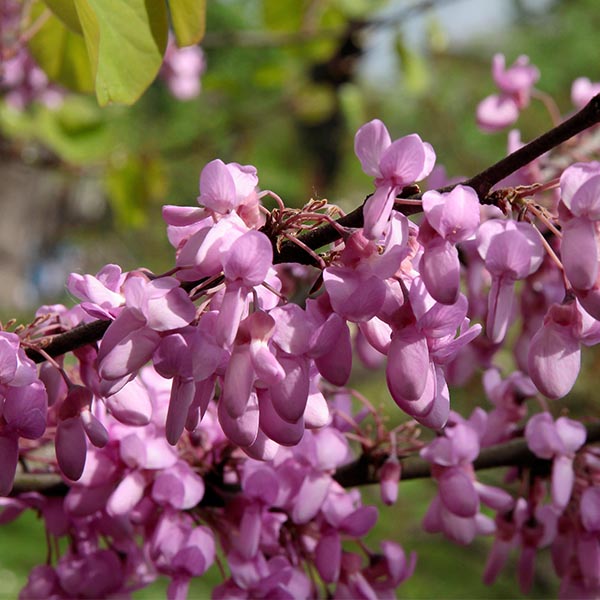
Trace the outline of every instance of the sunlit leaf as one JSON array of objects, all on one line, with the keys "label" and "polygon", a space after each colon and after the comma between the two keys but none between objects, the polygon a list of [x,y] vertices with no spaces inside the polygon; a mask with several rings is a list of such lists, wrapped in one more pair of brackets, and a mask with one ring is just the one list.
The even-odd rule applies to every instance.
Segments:
[{"label": "sunlit leaf", "polygon": [[[93,79],[85,43],[83,37],[75,33],[65,26],[61,20],[52,14],[38,32],[29,42],[29,48],[32,55],[40,66],[51,80],[73,90],[88,93],[94,91]],[[32,8],[32,18],[36,18],[47,9],[42,2],[37,2]]]},{"label": "sunlit leaf", "polygon": [[205,31],[206,9],[206,0],[169,0],[169,10],[171,18],[171,23],[174,31],[177,44],[180,47],[198,44],[204,36]]},{"label": "sunlit leaf", "polygon": [[127,104],[135,102],[155,78],[160,67],[167,42],[168,22],[166,5],[163,1],[148,2],[144,0],[75,0],[87,47],[95,76],[95,89],[99,104],[103,106],[113,102]]},{"label": "sunlit leaf", "polygon": [[83,33],[75,5],[74,0],[44,0],[44,2],[47,6],[62,22],[65,25],[72,31],[79,34]]}]

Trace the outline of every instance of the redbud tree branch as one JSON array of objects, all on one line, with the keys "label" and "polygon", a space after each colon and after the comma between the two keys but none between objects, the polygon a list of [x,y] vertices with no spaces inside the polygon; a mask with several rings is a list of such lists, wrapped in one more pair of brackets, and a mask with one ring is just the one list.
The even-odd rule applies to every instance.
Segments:
[{"label": "redbud tree branch", "polygon": [[[473,465],[475,470],[481,470],[499,467],[512,466],[523,468],[533,468],[544,465],[548,465],[550,461],[538,458],[530,451],[524,438],[520,438],[482,449]],[[376,483],[380,480],[379,471],[387,456],[382,454],[376,456],[364,453],[356,460],[338,469],[334,477],[344,488]],[[405,480],[427,478],[431,476],[431,466],[429,462],[417,456],[412,456],[401,460],[402,472],[401,479]],[[586,426],[586,445],[600,441],[600,421]]]},{"label": "redbud tree branch", "polygon": [[[493,186],[512,173],[574,136],[600,122],[600,95],[596,95],[583,109],[567,120],[463,183],[475,189],[482,203],[491,203],[488,195]],[[97,320],[66,332],[43,338],[35,344],[48,355],[55,357],[100,340],[111,322],[107,320]],[[483,449],[474,465],[475,469],[484,469],[501,466],[532,466],[542,462],[529,451],[523,438]],[[378,470],[386,459],[385,455],[364,453],[360,458],[338,470],[335,477],[338,482],[346,487],[378,482]],[[340,238],[339,226],[346,228],[360,228],[363,224],[362,206],[337,220],[338,228],[325,224],[298,235],[298,239],[307,247],[317,250]],[[278,248],[274,241],[274,264],[287,263],[314,264],[314,258],[299,245],[286,241]],[[430,477],[430,464],[416,456],[402,459],[402,479]],[[399,196],[395,209],[407,215],[421,211],[419,206],[403,204],[402,199],[419,199],[422,194],[410,194],[410,190],[406,190],[406,196]],[[600,441],[600,422],[587,426],[587,443]],[[36,362],[43,362],[46,357],[31,347],[25,352]],[[19,476],[15,483],[15,490],[32,489],[31,482],[20,481]],[[451,186],[438,191],[450,191]],[[49,486],[39,482],[43,488]],[[51,485],[56,485],[55,479]]]},{"label": "redbud tree branch", "polygon": [[[520,438],[485,448],[480,453],[473,465],[475,470],[483,470],[493,468],[511,466],[534,469],[540,472],[548,472],[551,461],[538,458],[528,449],[526,439]],[[387,458],[386,454],[374,454],[363,453],[358,459],[338,469],[333,477],[340,485],[347,488],[379,483],[379,470]],[[15,496],[24,492],[37,491],[47,496],[65,496],[69,489],[58,474],[21,473],[16,476],[11,495]],[[431,464],[415,454],[401,459],[401,481],[427,478],[431,476]],[[586,426],[586,445],[600,441],[600,421]],[[233,494],[239,491],[238,487],[226,484],[211,475],[211,484],[226,494]],[[202,505],[213,505],[222,502],[218,493],[211,493],[202,501]]]},{"label": "redbud tree branch", "polygon": [[[584,108],[570,118],[463,183],[475,189],[482,203],[489,203],[487,196],[493,186],[509,175],[565,141],[600,122],[600,94],[593,98]],[[67,332],[43,339],[38,344],[48,355],[55,357],[101,339],[110,322],[99,320],[75,328]],[[313,250],[317,250],[339,239],[341,234],[337,228],[328,223],[297,235],[298,240]],[[286,240],[280,247],[274,247],[274,264],[288,263],[315,264],[315,259],[299,245]],[[353,211],[337,220],[337,225],[346,228],[360,228],[363,224],[362,205]],[[402,204],[400,196],[394,208],[406,215],[420,213],[420,207]],[[26,354],[36,362],[43,362],[46,358],[31,347]],[[422,194],[413,194],[404,199],[419,199]],[[450,191],[451,186],[438,191]]]}]

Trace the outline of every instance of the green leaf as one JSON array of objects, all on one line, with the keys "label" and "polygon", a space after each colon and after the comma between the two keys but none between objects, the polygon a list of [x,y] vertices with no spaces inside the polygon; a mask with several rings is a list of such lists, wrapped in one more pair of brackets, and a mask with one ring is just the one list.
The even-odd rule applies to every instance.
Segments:
[{"label": "green leaf", "polygon": [[[85,43],[83,37],[75,33],[65,26],[61,20],[52,14],[39,31],[29,42],[29,48],[32,55],[50,79],[72,90],[88,93],[94,90],[93,79]],[[32,16],[34,20],[46,9],[42,2],[37,2],[32,9]]]},{"label": "green leaf", "polygon": [[75,5],[73,0],[44,0],[44,2],[48,8],[52,11],[55,16],[61,20],[63,24],[67,26],[72,31],[81,35],[83,33]]},{"label": "green leaf", "polygon": [[171,18],[171,22],[175,35],[178,47],[194,45],[199,43],[204,36],[205,31],[206,11],[206,0],[169,0],[169,9]]},{"label": "green leaf", "polygon": [[32,110],[20,112],[5,106],[0,106],[0,129],[4,134],[16,139],[40,142],[58,155],[64,162],[76,165],[87,165],[105,161],[114,151],[118,141],[106,125],[106,115],[92,98],[79,95],[69,95],[59,109],[51,110],[39,105],[34,106]]},{"label": "green leaf", "polygon": [[155,78],[161,65],[167,41],[168,23],[166,5],[163,1],[131,0],[75,0],[94,74],[96,95],[100,105],[104,106],[113,102],[127,104],[132,104],[138,99]]}]

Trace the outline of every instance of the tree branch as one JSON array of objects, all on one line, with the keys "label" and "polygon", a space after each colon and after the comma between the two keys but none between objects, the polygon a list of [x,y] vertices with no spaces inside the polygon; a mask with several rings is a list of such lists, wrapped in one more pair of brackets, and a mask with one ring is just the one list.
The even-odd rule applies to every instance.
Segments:
[{"label": "tree branch", "polygon": [[562,123],[527,144],[465,182],[463,184],[474,188],[481,199],[485,202],[485,198],[493,186],[506,177],[562,143],[600,122],[600,93],[590,100],[590,102],[577,113]]},{"label": "tree branch", "polygon": [[[524,438],[520,438],[482,449],[473,465],[475,470],[482,470],[492,468],[509,466],[530,467],[542,464],[549,464],[550,461],[538,458],[530,451]],[[387,456],[381,455],[376,457],[363,454],[359,459],[338,469],[334,477],[337,482],[344,487],[351,487],[379,483],[379,471]],[[412,456],[401,460],[402,470],[401,480],[420,479],[430,477],[431,471],[431,466],[429,462],[417,456]],[[600,441],[600,421],[587,426],[586,445]]]},{"label": "tree branch", "polygon": [[[538,458],[530,451],[524,437],[482,449],[473,466],[477,470],[511,466],[528,467],[538,467],[545,471],[552,461]],[[358,459],[338,469],[333,478],[341,485],[346,488],[379,483],[379,470],[387,458],[386,454],[370,455],[363,453]],[[16,476],[10,496],[15,496],[23,492],[37,491],[48,496],[65,496],[69,488],[57,473],[37,474],[19,472]],[[401,459],[402,472],[401,481],[427,478],[431,476],[431,464],[416,455]],[[600,441],[600,421],[587,426],[586,445]],[[239,487],[212,481],[217,486],[231,495],[239,491]],[[214,505],[219,502],[219,495],[212,494],[208,500],[203,500],[203,505]]]},{"label": "tree branch", "polygon": [[[486,197],[493,186],[509,175],[565,141],[600,122],[600,94],[593,98],[584,108],[567,120],[463,183],[474,188],[477,192],[482,202],[486,204]],[[101,339],[111,321],[96,321],[75,328],[68,332],[47,338],[40,344],[47,354],[54,357]],[[341,238],[339,231],[330,224],[325,224],[298,235],[298,239],[314,251]],[[295,263],[314,265],[315,259],[297,244],[287,241],[274,250],[274,264]],[[362,205],[337,221],[343,228],[360,228],[363,224]],[[402,194],[393,208],[399,212],[408,215],[420,212],[420,207],[402,204]],[[37,363],[42,362],[46,359],[33,349],[27,349],[26,354]],[[403,199],[418,199],[423,195],[419,193],[408,196]],[[438,191],[450,191],[454,185]]]}]

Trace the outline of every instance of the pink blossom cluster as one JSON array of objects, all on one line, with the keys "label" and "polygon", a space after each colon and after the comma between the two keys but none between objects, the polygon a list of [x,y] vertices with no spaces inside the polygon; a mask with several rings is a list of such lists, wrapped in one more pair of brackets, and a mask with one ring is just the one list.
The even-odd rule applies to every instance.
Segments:
[{"label": "pink blossom cluster", "polygon": [[20,48],[16,55],[3,62],[0,83],[0,91],[8,105],[18,110],[23,110],[33,102],[40,102],[49,108],[59,108],[63,101],[64,93],[57,85],[51,83],[46,75],[30,55],[26,48]]},{"label": "pink blossom cluster", "polygon": [[539,70],[533,65],[529,65],[529,57],[522,55],[510,67],[506,68],[506,61],[504,55],[498,53],[493,57],[492,66],[492,73],[494,81],[500,93],[487,97],[477,106],[477,122],[482,131],[495,132],[515,123],[519,116],[521,110],[527,107],[529,103],[532,89],[540,76]]},{"label": "pink blossom cluster", "polygon": [[530,478],[530,491],[527,497],[520,497],[509,510],[498,512],[495,519],[496,529],[495,541],[485,569],[484,582],[492,583],[506,563],[513,548],[521,547],[518,562],[518,578],[522,593],[528,593],[533,583],[536,553],[546,547],[550,547],[554,569],[561,580],[560,598],[594,598],[600,591],[600,529],[598,520],[600,464],[596,448],[583,448],[586,437],[585,429],[581,423],[565,417],[554,420],[548,412],[541,412],[533,416],[527,424],[525,435],[531,451],[539,458],[552,461],[551,476],[546,475],[546,466],[533,466]]},{"label": "pink blossom cluster", "polygon": [[165,81],[172,95],[179,100],[190,100],[198,96],[201,91],[201,76],[207,67],[204,53],[199,46],[190,46],[182,48],[178,48],[173,38],[170,38],[164,55],[159,77]]},{"label": "pink blossom cluster", "polygon": [[[356,460],[372,461],[385,504],[396,502],[403,458],[419,451],[439,489],[424,519],[424,528],[466,545],[482,534],[496,534],[484,579],[492,582],[514,547],[520,546],[519,579],[523,590],[530,586],[537,549],[551,544],[566,596],[597,591],[598,520],[594,510],[599,462],[587,445],[585,427],[566,415],[553,419],[547,401],[567,396],[579,376],[582,347],[600,342],[599,226],[600,162],[589,162],[560,168],[558,158],[547,155],[484,198],[466,183],[404,199],[434,168],[435,152],[415,134],[393,141],[381,120],[364,124],[355,135],[355,154],[376,188],[363,205],[364,227],[334,225],[325,201],[290,210],[273,191],[260,191],[255,167],[213,160],[201,170],[197,205],[163,207],[169,241],[174,249],[174,267],[162,275],[142,268],[127,272],[110,263],[94,275],[71,274],[67,290],[81,302],[74,307],[42,306],[32,326],[0,332],[0,494],[9,495],[19,462],[38,476],[59,476],[67,488],[63,499],[28,492],[3,501],[2,522],[31,507],[43,517],[50,536],[69,538],[68,551],[33,571],[23,597],[124,595],[163,575],[170,577],[169,597],[185,598],[190,581],[219,561],[224,578],[214,597],[387,597],[414,572],[416,557],[390,541],[374,554],[362,542],[377,520],[377,511],[335,478]],[[357,413],[346,387],[352,376],[354,352],[368,365],[383,368],[390,397],[410,420],[391,429],[364,398]],[[514,494],[478,481],[475,466],[483,452],[517,438],[528,441],[532,466],[513,470]],[[38,369],[25,353],[44,352],[45,336],[68,332],[81,324],[105,327],[99,342],[79,344],[70,356],[49,357]],[[449,384],[467,382],[476,371],[483,371],[483,388],[493,407],[475,409],[467,420],[451,409]],[[536,74],[524,59],[508,71],[497,61],[502,103],[524,104]],[[337,239],[323,250],[306,244],[298,233],[324,223],[337,232]],[[283,244],[294,245],[314,267],[281,262]],[[413,222],[402,213],[403,205],[418,206],[423,216]],[[418,425],[432,430],[434,441],[422,441]],[[267,195],[278,204],[271,212],[261,202]],[[320,589],[305,569],[319,575]],[[507,374],[498,367],[513,362]],[[54,444],[55,460],[46,453]]]},{"label": "pink blossom cluster", "polygon": [[[308,561],[317,570],[325,585],[338,597],[364,595],[371,597],[392,593],[414,571],[416,555],[406,556],[400,544],[383,541],[380,553],[371,553],[369,561],[342,546],[343,541],[360,539],[370,531],[377,519],[377,508],[363,505],[358,490],[347,491],[332,479],[336,468],[354,457],[347,439],[334,423],[304,436],[297,446],[279,449],[269,462],[247,459],[229,442],[219,424],[217,407],[210,405],[199,427],[175,448],[164,439],[170,395],[170,382],[148,365],[118,393],[111,412],[100,402],[92,409],[109,434],[110,441],[102,448],[90,447],[83,472],[64,497],[46,497],[36,491],[1,500],[0,524],[15,520],[23,510],[32,509],[43,518],[50,540],[68,538],[68,552],[53,556],[53,563],[34,568],[20,597],[26,598],[101,597],[128,594],[164,575],[170,578],[169,598],[185,598],[191,578],[201,576],[215,561],[217,543],[222,549],[230,576],[214,592],[214,598],[280,595],[297,598],[315,597],[319,592],[304,570]],[[213,499],[204,497],[217,472],[223,470],[223,483],[212,488]],[[347,424],[354,416],[340,412],[341,422]],[[56,405],[50,410],[50,423],[57,417]]]}]

